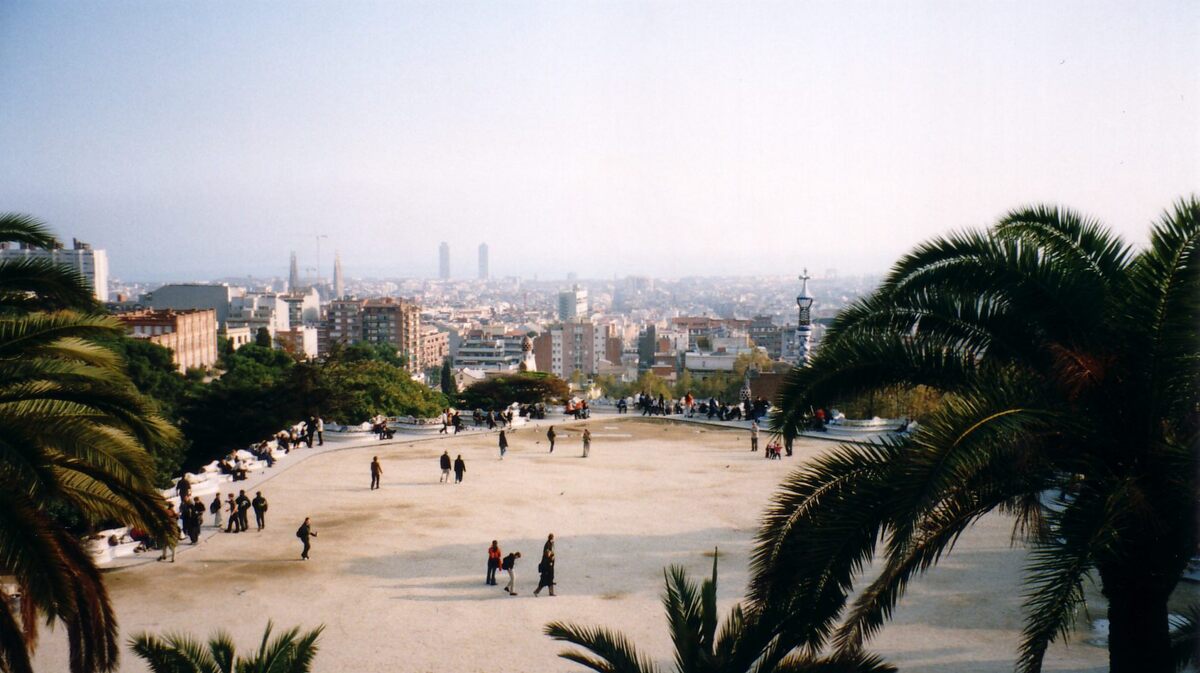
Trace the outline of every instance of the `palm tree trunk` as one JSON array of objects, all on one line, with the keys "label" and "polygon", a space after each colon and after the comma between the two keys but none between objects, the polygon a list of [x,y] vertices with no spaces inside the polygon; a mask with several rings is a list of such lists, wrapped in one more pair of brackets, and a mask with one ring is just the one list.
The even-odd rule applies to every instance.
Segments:
[{"label": "palm tree trunk", "polygon": [[1104,594],[1108,600],[1110,673],[1174,673],[1174,663],[1171,656],[1167,601],[1172,589],[1146,575],[1153,572],[1147,568],[1140,572],[1123,573],[1114,577],[1112,573],[1101,573],[1104,586]]}]

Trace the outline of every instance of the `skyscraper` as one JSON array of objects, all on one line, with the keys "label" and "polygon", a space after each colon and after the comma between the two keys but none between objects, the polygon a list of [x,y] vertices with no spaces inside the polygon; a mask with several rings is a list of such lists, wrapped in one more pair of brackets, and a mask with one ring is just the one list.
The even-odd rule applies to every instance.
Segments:
[{"label": "skyscraper", "polygon": [[489,278],[489,251],[487,243],[480,243],[478,250],[478,279],[485,280]]},{"label": "skyscraper", "polygon": [[296,291],[300,285],[300,278],[296,253],[292,250],[290,257],[289,284],[288,291]]},{"label": "skyscraper", "polygon": [[343,298],[345,291],[344,280],[340,255],[340,251],[335,251],[334,270],[334,288],[335,298]]},{"label": "skyscraper", "polygon": [[450,278],[450,253],[448,243],[443,241],[439,247],[439,278],[445,280]]}]

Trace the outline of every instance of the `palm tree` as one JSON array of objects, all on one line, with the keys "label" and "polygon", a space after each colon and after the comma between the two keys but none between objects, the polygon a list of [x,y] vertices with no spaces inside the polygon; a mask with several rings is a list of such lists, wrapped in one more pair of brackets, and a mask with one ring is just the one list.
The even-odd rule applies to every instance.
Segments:
[{"label": "palm tree", "polygon": [[[781,391],[772,429],[789,437],[798,433],[810,408],[890,386],[924,385],[946,393],[940,406],[910,439],[839,448],[788,476],[765,517],[754,556],[751,595],[757,605],[796,606],[790,627],[805,644],[856,650],[886,621],[911,578],[935,565],[974,521],[993,511],[1015,516],[1014,535],[1030,547],[1024,583],[1025,626],[1018,656],[1019,671],[1038,671],[1048,644],[1070,632],[1086,579],[1094,572],[1109,606],[1111,671],[1172,671],[1167,601],[1197,545],[1197,437],[1200,385],[1200,202],[1194,197],[1179,202],[1151,228],[1149,247],[1137,253],[1103,226],[1070,211],[1043,206],[1014,211],[986,232],[960,232],[926,242],[900,260],[877,291],[840,312],[810,365],[791,371]],[[845,609],[859,570],[874,557],[881,541],[880,572]]]},{"label": "palm tree", "polygon": [[257,652],[247,657],[237,656],[235,645],[227,633],[219,631],[203,644],[184,634],[168,634],[165,638],[145,633],[134,636],[129,644],[137,656],[144,660],[155,673],[308,673],[319,648],[317,642],[324,627],[320,626],[304,633],[296,626],[272,638],[273,623],[268,622]]},{"label": "palm tree", "polygon": [[[718,558],[714,552],[712,575],[698,589],[681,567],[672,566],[664,572],[666,587],[663,599],[675,649],[675,672],[680,673],[855,673],[892,673],[897,669],[862,651],[839,653],[831,657],[817,657],[808,652],[796,651],[789,642],[778,637],[773,630],[774,620],[759,612],[746,610],[738,604],[731,610],[719,632],[716,599]],[[639,653],[626,636],[606,629],[553,622],[545,627],[545,633],[553,639],[567,642],[587,650],[592,654],[571,650],[562,651],[559,656],[601,673],[659,673],[652,660]]]},{"label": "palm tree", "polygon": [[[0,671],[30,672],[30,653],[36,644],[39,617],[65,624],[70,650],[70,670],[74,673],[113,670],[118,660],[117,625],[101,577],[84,545],[51,512],[67,509],[89,523],[113,520],[139,527],[164,542],[174,540],[174,523],[153,483],[153,461],[144,447],[176,440],[176,431],[156,414],[151,404],[133,388],[117,355],[94,340],[125,332],[118,321],[99,314],[89,287],[79,275],[57,266],[23,261],[0,263],[0,575],[9,579],[0,589]],[[0,215],[0,239],[48,247],[56,243],[42,224],[24,216]]]}]

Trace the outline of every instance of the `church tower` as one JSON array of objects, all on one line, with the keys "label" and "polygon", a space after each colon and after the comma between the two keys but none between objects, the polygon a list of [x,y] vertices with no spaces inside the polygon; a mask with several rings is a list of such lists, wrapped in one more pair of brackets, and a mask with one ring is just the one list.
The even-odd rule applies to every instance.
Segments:
[{"label": "church tower", "polygon": [[812,332],[811,310],[814,300],[809,294],[807,287],[807,282],[810,278],[805,268],[800,278],[802,285],[800,293],[796,299],[798,310],[798,320],[796,333],[797,339],[797,366],[802,366],[806,364],[809,358]]}]

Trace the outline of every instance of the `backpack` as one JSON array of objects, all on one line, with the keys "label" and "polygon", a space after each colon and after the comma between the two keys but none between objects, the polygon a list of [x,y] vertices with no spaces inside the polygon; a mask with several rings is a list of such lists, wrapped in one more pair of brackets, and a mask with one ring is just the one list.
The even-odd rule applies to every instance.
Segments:
[{"label": "backpack", "polygon": [[304,535],[304,527],[302,526],[297,530],[296,535],[296,537],[303,539]]},{"label": "backpack", "polygon": [[218,513],[221,509],[221,505],[219,500],[214,500],[214,502],[210,504],[209,509],[210,513]]}]

